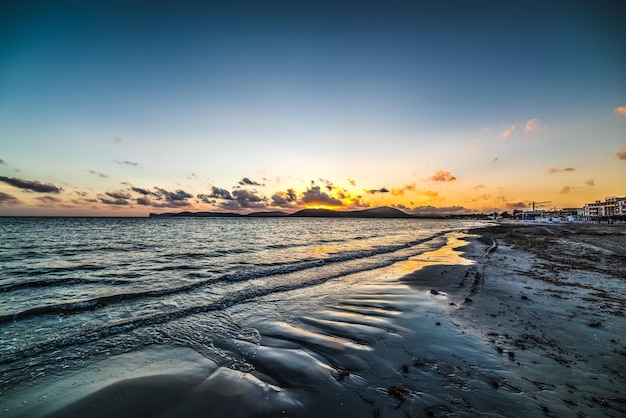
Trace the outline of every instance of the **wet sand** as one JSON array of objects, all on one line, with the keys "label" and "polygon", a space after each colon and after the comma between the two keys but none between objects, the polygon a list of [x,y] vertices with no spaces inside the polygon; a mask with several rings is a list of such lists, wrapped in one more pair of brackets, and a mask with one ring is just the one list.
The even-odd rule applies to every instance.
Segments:
[{"label": "wet sand", "polygon": [[330,416],[361,417],[448,416],[624,416],[626,412],[626,325],[625,308],[626,282],[626,225],[574,225],[535,226],[503,225],[441,237],[447,244],[439,250],[427,252],[375,274],[360,273],[302,291],[272,294],[255,305],[254,313],[244,306],[235,306],[227,312],[238,337],[210,340],[226,359],[219,364],[205,358],[182,342],[180,346],[153,346],[43,379],[26,391],[13,394],[3,407],[6,416],[189,416],[286,416],[307,417]]}]

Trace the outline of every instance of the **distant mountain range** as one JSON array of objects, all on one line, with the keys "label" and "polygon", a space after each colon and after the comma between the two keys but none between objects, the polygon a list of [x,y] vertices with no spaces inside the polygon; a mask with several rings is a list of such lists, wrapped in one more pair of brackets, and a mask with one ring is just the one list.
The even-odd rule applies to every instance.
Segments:
[{"label": "distant mountain range", "polygon": [[340,211],[325,209],[304,209],[290,214],[281,211],[261,212],[255,212],[247,214],[241,214],[229,212],[190,212],[164,213],[160,214],[152,213],[148,216],[151,218],[166,218],[189,217],[305,217],[328,218],[414,218],[416,217],[394,208],[384,206],[370,209],[351,211]]}]

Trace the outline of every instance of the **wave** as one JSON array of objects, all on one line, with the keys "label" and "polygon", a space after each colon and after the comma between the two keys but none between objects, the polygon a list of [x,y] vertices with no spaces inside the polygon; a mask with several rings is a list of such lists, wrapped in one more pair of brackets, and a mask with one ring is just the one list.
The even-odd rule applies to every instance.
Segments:
[{"label": "wave", "polygon": [[[257,298],[277,293],[286,292],[319,285],[331,280],[343,277],[347,274],[354,274],[373,270],[391,265],[398,260],[388,259],[378,263],[354,269],[348,273],[344,272],[300,283],[278,285],[272,287],[241,290],[207,304],[190,306],[180,309],[139,318],[135,318],[96,328],[95,327],[79,332],[54,339],[15,351],[0,359],[0,365],[12,363],[23,358],[75,345],[83,344],[100,339],[120,334],[144,327],[158,325],[193,315],[214,311],[220,311],[236,305],[250,302]],[[53,313],[60,314],[59,310],[65,309],[69,312],[82,310],[95,309],[104,298],[77,302],[47,307],[34,308],[28,311],[40,311],[40,313]],[[0,317],[0,323],[6,317]]]},{"label": "wave", "polygon": [[[83,311],[99,309],[109,305],[126,301],[157,297],[188,292],[220,282],[238,282],[292,273],[343,262],[368,258],[378,255],[388,254],[412,247],[432,240],[445,234],[450,231],[441,231],[428,237],[397,245],[383,246],[365,250],[357,250],[334,254],[327,258],[322,259],[298,261],[284,265],[256,265],[256,269],[251,270],[245,269],[241,271],[194,282],[182,286],[135,292],[121,293],[89,299],[85,299],[71,302],[34,307],[17,312],[10,313],[0,316],[0,324],[26,318],[44,315],[55,315],[73,313]],[[371,267],[344,272],[332,278],[371,269]],[[164,267],[163,270],[172,270],[189,269],[188,266]],[[319,280],[327,281],[329,277],[307,282],[303,285],[314,284]],[[384,265],[388,265],[399,260],[389,259]]]}]

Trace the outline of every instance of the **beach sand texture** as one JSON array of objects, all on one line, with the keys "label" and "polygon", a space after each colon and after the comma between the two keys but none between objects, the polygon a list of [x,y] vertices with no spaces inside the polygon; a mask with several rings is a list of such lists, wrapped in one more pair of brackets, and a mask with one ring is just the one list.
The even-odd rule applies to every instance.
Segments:
[{"label": "beach sand texture", "polygon": [[[110,358],[45,380],[29,390],[26,398],[14,396],[3,411],[10,416],[50,415],[56,417],[215,416],[369,417],[474,416],[505,417],[626,416],[626,225],[533,225],[506,224],[447,235],[445,247],[393,266],[375,277],[360,273],[339,282],[330,281],[306,291],[268,296],[253,317],[248,310],[235,306],[228,313],[239,330],[239,337],[216,343],[234,359],[227,367],[219,366],[187,347],[155,346]],[[317,311],[284,311],[294,306],[293,297],[316,301]]]}]

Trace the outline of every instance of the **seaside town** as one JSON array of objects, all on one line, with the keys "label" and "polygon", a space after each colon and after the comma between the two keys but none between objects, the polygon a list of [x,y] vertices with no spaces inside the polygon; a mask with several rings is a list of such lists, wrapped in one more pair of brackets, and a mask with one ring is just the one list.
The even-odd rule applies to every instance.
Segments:
[{"label": "seaside town", "polygon": [[514,210],[512,214],[505,212],[492,215],[491,219],[502,219],[522,221],[545,222],[583,222],[620,223],[626,222],[626,197],[618,197],[613,196],[604,198],[604,201],[596,200],[595,202],[585,204],[582,208],[544,209],[540,209],[541,205],[547,204],[552,202],[532,202],[532,210],[526,211],[518,210]]}]

